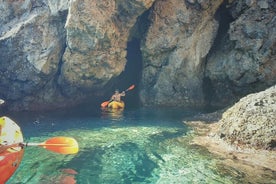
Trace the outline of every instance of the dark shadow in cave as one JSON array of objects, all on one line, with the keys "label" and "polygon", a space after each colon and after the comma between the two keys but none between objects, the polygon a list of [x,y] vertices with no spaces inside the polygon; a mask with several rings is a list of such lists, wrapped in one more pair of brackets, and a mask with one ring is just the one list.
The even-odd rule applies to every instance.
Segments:
[{"label": "dark shadow in cave", "polygon": [[136,107],[140,106],[139,93],[138,95],[139,89],[139,83],[141,79],[142,69],[142,55],[140,49],[140,39],[135,38],[128,42],[127,47],[127,58],[126,56],[127,61],[125,69],[123,73],[119,76],[119,80],[120,84],[118,87],[120,91],[126,89],[133,84],[136,86],[133,90],[127,92],[125,98],[124,96],[124,101],[126,102],[128,107]]},{"label": "dark shadow in cave", "polygon": [[[229,48],[227,47],[231,47],[231,45],[228,40],[229,40],[229,36],[228,33],[227,33],[230,27],[230,23],[234,21],[234,19],[231,14],[230,9],[226,7],[228,5],[227,1],[224,1],[215,14],[215,18],[219,23],[219,27],[217,33],[217,35],[211,48],[205,60],[204,72],[203,83],[203,89],[204,97],[206,105],[206,108],[210,108],[212,109],[217,107],[212,107],[212,102],[217,100],[216,94],[216,90],[214,87],[213,81],[205,74],[208,60],[208,58],[218,50],[227,52]],[[229,44],[224,44],[227,43]]]},{"label": "dark shadow in cave", "polygon": [[148,18],[150,11],[150,10],[146,11],[145,11],[142,15],[137,18],[137,22],[136,23],[130,32],[129,40],[127,44],[127,57],[126,55],[127,62],[125,68],[125,69],[118,78],[118,82],[117,88],[121,91],[126,89],[134,83],[135,87],[133,90],[127,92],[126,97],[125,95],[124,100],[126,103],[126,107],[139,107],[140,105],[139,92],[139,84],[141,79],[142,73],[142,54],[140,49],[141,47],[141,41],[144,37],[147,31],[150,24],[150,22]]},{"label": "dark shadow in cave", "polygon": [[214,15],[216,20],[219,22],[219,25],[216,37],[212,46],[208,54],[209,55],[213,53],[221,48],[225,48],[226,47],[221,47],[225,45],[226,40],[229,40],[229,36],[228,31],[230,27],[231,22],[235,21],[231,14],[230,9],[232,7],[226,7],[228,6],[228,2],[225,0],[220,6]]}]

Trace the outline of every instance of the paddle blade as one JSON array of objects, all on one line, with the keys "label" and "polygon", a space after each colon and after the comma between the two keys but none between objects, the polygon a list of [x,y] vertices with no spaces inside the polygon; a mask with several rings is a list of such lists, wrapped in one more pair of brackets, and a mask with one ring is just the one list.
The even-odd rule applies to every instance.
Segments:
[{"label": "paddle blade", "polygon": [[38,144],[40,146],[46,149],[57,153],[64,154],[74,154],[78,152],[79,151],[79,147],[77,142],[74,138],[68,137],[54,137],[52,138],[51,138],[42,143]]},{"label": "paddle blade", "polygon": [[103,108],[107,107],[109,103],[109,101],[106,101],[102,103],[101,106]]},{"label": "paddle blade", "polygon": [[135,88],[135,85],[131,85],[126,91],[127,91],[131,90]]}]

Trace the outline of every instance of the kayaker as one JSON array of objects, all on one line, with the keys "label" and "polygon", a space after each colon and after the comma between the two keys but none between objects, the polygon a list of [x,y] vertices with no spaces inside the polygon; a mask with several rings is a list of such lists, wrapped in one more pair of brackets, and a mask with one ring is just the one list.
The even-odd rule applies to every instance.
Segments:
[{"label": "kayaker", "polygon": [[118,89],[116,89],[114,94],[112,96],[110,100],[110,101],[114,101],[121,102],[121,97],[124,96],[125,96],[125,91],[124,91],[121,93],[120,94]]}]

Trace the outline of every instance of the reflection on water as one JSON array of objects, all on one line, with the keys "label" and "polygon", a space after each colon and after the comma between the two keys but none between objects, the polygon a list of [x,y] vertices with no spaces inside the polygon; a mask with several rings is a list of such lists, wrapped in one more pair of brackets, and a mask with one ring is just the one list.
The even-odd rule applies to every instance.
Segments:
[{"label": "reflection on water", "polygon": [[123,113],[124,109],[120,109],[106,108],[102,108],[102,118],[105,118],[116,121],[119,121],[123,119]]},{"label": "reflection on water", "polygon": [[[64,116],[60,117],[46,116],[40,117],[39,124],[25,123],[21,123],[21,127],[28,132],[28,136],[32,135],[28,142],[42,142],[50,137],[59,136],[68,136],[73,137],[78,141],[80,149],[79,153],[75,155],[61,155],[53,153],[41,148],[33,147],[26,147],[25,154],[22,163],[14,176],[9,180],[8,184],[21,183],[33,184],[64,183],[68,184],[72,183],[85,184],[89,183],[98,184],[156,184],[169,184],[173,183],[180,184],[188,184],[192,183],[201,184],[222,184],[254,183],[254,178],[248,181],[249,174],[234,167],[225,167],[222,163],[220,158],[215,157],[206,150],[198,146],[190,145],[192,135],[189,129],[181,122],[181,114],[168,111],[160,111],[139,110],[139,111],[119,112],[102,111],[98,117],[93,116],[89,117],[72,117]],[[262,181],[262,183],[275,183],[275,174],[266,174],[267,170],[260,174],[258,181]],[[40,130],[37,134],[32,133]],[[54,126],[50,124],[54,122]]]}]

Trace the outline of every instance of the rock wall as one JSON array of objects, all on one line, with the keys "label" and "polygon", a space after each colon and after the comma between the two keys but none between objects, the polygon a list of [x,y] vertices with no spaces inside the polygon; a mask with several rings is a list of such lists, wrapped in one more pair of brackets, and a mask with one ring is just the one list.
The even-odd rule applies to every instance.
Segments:
[{"label": "rock wall", "polygon": [[[232,19],[226,33],[218,36],[218,39],[213,49],[209,54],[207,59],[205,79],[210,82],[207,88],[212,95],[211,97],[209,94],[209,102],[214,105],[218,106],[221,104],[229,104],[229,102],[234,102],[245,95],[254,92],[263,90],[272,85],[276,82],[276,20],[276,5],[275,1],[268,1],[262,0],[258,1],[254,0],[248,1],[234,1],[229,8],[229,15]],[[221,20],[222,24],[225,20]]]},{"label": "rock wall", "polygon": [[[241,97],[251,92],[263,90],[276,83],[275,42],[275,12],[276,2],[269,0],[214,0],[203,1],[199,0],[118,0],[114,1],[106,0],[28,0],[22,1],[9,0],[0,2],[0,9],[2,13],[0,19],[0,98],[5,99],[9,108],[15,110],[33,110],[50,109],[78,104],[88,100],[106,98],[103,91],[112,90],[112,85],[124,71],[126,67],[127,43],[134,37],[141,40],[142,66],[142,76],[140,84],[136,84],[140,94],[142,105],[155,106],[203,107],[207,105],[224,106],[234,102]],[[137,21],[149,13],[148,23]]]},{"label": "rock wall", "polygon": [[69,14],[65,27],[66,28],[67,46],[64,54],[59,83],[63,91],[66,95],[73,96],[83,91],[85,92],[102,88],[111,80],[119,76],[125,67],[126,61],[126,51],[127,43],[131,28],[133,27],[138,16],[148,9],[154,1],[152,0],[142,0],[144,1],[128,0],[112,1],[108,0],[96,1],[84,0],[82,1],[72,1],[70,5]]},{"label": "rock wall", "polygon": [[142,45],[144,64],[142,81],[141,98],[143,104],[148,105],[178,106],[185,107],[202,107],[207,106],[224,107],[236,101],[247,94],[254,92],[263,90],[276,83],[275,40],[276,14],[275,9],[276,5],[275,1],[268,1],[264,0],[258,1],[254,0],[246,1],[182,1],[172,0],[170,1],[158,1],[154,6],[151,16],[151,25]]},{"label": "rock wall", "polygon": [[20,110],[32,108],[36,109],[36,104],[46,104],[49,106],[54,100],[56,106],[62,97],[56,89],[57,87],[55,80],[59,69],[59,63],[63,55],[66,39],[64,25],[67,15],[68,1],[47,1],[49,4],[41,0],[37,1],[25,0],[27,1],[13,1],[1,1],[0,6],[1,15],[0,24],[0,51],[1,67],[0,74],[1,88],[0,97],[6,100],[6,104],[11,108]]},{"label": "rock wall", "polygon": [[119,0],[115,1],[103,0],[94,1],[82,0],[71,1],[67,0],[35,0],[17,1],[10,0],[0,2],[0,9],[2,13],[0,20],[0,56],[1,60],[0,97],[5,99],[10,109],[17,110],[22,110],[27,109],[31,110],[52,109],[77,104],[94,96],[99,96],[106,84],[118,76],[124,69],[126,61],[126,47],[130,30],[136,22],[136,18],[152,6],[153,0]]},{"label": "rock wall", "polygon": [[170,0],[158,1],[155,3],[150,16],[151,24],[141,46],[143,57],[143,71],[141,91],[141,100],[144,105],[172,106],[197,107],[201,107],[205,104],[202,86],[204,70],[204,59],[207,55],[216,37],[217,30],[219,25],[217,20],[215,20],[214,15],[223,1],[192,1]]}]

